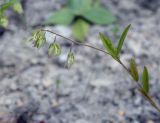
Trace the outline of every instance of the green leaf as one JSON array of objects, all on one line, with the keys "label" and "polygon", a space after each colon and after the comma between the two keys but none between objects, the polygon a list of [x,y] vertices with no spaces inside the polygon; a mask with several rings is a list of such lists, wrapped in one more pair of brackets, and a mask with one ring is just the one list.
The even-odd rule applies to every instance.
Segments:
[{"label": "green leaf", "polygon": [[114,24],[111,30],[114,35],[116,36],[118,34],[119,30],[119,26],[115,24]]},{"label": "green leaf", "polygon": [[74,16],[71,10],[67,8],[63,8],[65,9],[62,9],[58,11],[53,14],[47,19],[45,23],[48,24],[56,24],[69,25],[72,21],[74,17]]},{"label": "green leaf", "polygon": [[32,38],[34,42],[32,43],[34,43],[34,47],[35,47],[39,48],[43,46],[46,40],[45,37],[45,32],[44,32],[40,30],[37,30],[32,33]]},{"label": "green leaf", "polygon": [[2,13],[7,10],[10,6],[12,6],[13,3],[12,2],[8,2],[6,3],[5,3],[1,5],[0,6],[0,12]]},{"label": "green leaf", "polygon": [[21,14],[23,13],[23,9],[21,3],[19,2],[15,3],[13,6],[13,10],[18,13]]},{"label": "green leaf", "polygon": [[117,48],[117,55],[119,55],[121,51],[123,44],[128,32],[130,27],[131,27],[131,24],[127,26],[123,32],[120,38]]},{"label": "green leaf", "polygon": [[67,67],[70,68],[73,64],[75,61],[74,53],[70,51],[67,57]]},{"label": "green leaf", "polygon": [[139,78],[138,70],[135,62],[134,59],[131,59],[130,62],[130,71],[132,76],[134,80],[138,82]]},{"label": "green leaf", "polygon": [[82,13],[84,13],[82,12],[91,8],[92,0],[68,0],[68,4],[71,9],[73,9],[73,11],[76,15],[80,15]]},{"label": "green leaf", "polygon": [[57,43],[53,43],[51,44],[50,45],[48,51],[48,55],[50,56],[54,55],[55,56],[59,56],[61,53],[61,48]]},{"label": "green leaf", "polygon": [[7,27],[9,22],[8,21],[7,17],[3,15],[0,15],[0,26],[6,28]]},{"label": "green leaf", "polygon": [[101,33],[99,33],[100,38],[103,44],[103,45],[110,55],[113,55],[111,56],[115,58],[116,56],[116,51],[113,45],[111,40],[103,34]]},{"label": "green leaf", "polygon": [[3,13],[5,11],[15,3],[19,0],[10,0],[4,3],[5,4],[0,5],[0,13]]},{"label": "green leaf", "polygon": [[144,68],[142,76],[142,83],[144,91],[147,93],[149,92],[149,76],[148,72],[147,67],[144,67]]},{"label": "green leaf", "polygon": [[89,11],[84,12],[82,16],[84,17],[88,20],[96,24],[102,24],[100,25],[108,24],[112,23],[116,21],[116,19],[112,14],[112,13],[107,10],[103,8],[98,7],[94,7],[88,10]]},{"label": "green leaf", "polygon": [[80,19],[76,21],[73,25],[72,29],[73,35],[75,38],[77,40],[81,42],[83,42],[84,41],[89,29],[89,27],[88,23]]},{"label": "green leaf", "polygon": [[95,7],[100,7],[100,5],[101,1],[99,0],[94,0],[93,5]]}]

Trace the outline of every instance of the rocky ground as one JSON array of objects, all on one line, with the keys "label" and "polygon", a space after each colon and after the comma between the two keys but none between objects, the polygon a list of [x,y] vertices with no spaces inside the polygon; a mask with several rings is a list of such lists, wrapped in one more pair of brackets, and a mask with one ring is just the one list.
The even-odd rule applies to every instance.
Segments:
[{"label": "rocky ground", "polygon": [[[21,18],[17,19],[16,15],[12,14],[10,16],[10,22],[9,29],[3,33],[1,30],[0,45],[0,112],[0,116],[13,117],[21,115],[25,112],[27,112],[25,115],[29,121],[33,120],[36,122],[43,120],[47,123],[160,123],[160,118],[159,113],[136,91],[136,86],[123,68],[110,57],[100,52],[90,49],[86,47],[76,46],[73,49],[76,55],[76,63],[69,69],[64,68],[67,53],[69,50],[68,44],[65,39],[59,38],[60,43],[63,48],[60,58],[48,57],[47,52],[48,45],[44,46],[44,48],[38,50],[32,47],[30,43],[24,41],[25,37],[28,37],[30,28],[40,26],[50,14],[64,5],[66,1],[60,0],[27,0],[24,5],[25,7],[26,20],[28,29],[25,28]],[[122,60],[127,66],[130,58],[134,57],[141,70],[142,70],[144,65],[148,66],[150,73],[151,96],[160,104],[160,98],[159,94],[160,86],[160,55],[159,51],[160,47],[159,39],[160,35],[160,4],[159,0],[120,0],[111,0],[113,1],[101,0],[104,6],[113,12],[113,14],[117,17],[120,30],[119,35],[126,25],[131,23],[132,27],[126,40],[121,57]],[[99,26],[93,25],[90,29],[86,42],[102,48],[102,45],[98,37],[98,32],[103,32],[116,39],[111,31],[113,25],[107,26]],[[67,37],[71,37],[71,31],[70,27],[58,26],[50,26],[45,28],[55,31]],[[58,79],[61,83],[57,90],[56,83]],[[117,40],[113,43],[117,44]],[[28,115],[32,113],[32,116]]]}]

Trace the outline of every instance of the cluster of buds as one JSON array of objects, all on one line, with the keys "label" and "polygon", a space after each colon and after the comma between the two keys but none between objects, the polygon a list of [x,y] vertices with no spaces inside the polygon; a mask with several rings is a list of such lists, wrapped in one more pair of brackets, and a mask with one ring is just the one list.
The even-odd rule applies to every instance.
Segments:
[{"label": "cluster of buds", "polygon": [[[33,41],[34,47],[39,48],[40,48],[46,43],[46,39],[45,34],[46,32],[42,30],[37,30],[32,33],[32,38],[31,38]],[[53,56],[57,57],[61,55],[61,47],[56,41],[56,35],[54,39],[53,38],[53,43],[50,44],[48,48],[48,54],[49,56]],[[73,54],[72,49],[73,45],[72,44],[69,52],[67,56],[66,65],[68,68],[71,67],[71,64],[72,66],[75,60],[74,53]]]}]

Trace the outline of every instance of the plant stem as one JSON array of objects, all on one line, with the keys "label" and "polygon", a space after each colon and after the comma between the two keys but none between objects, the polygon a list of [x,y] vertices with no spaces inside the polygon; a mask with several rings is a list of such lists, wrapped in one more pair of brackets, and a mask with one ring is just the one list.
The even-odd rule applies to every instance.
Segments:
[{"label": "plant stem", "polygon": [[121,64],[126,71],[130,74],[130,70],[124,65],[120,59],[117,59],[117,63],[118,61],[120,65]]},{"label": "plant stem", "polygon": [[[153,99],[152,100],[151,96],[148,96],[150,95],[146,93],[143,89],[142,85],[138,82],[135,83],[138,85],[139,91],[147,100],[149,103],[150,101],[151,106],[152,105],[159,113],[160,111],[159,105],[158,107],[157,105]],[[120,59],[117,59],[117,63],[118,61],[128,73],[131,77],[131,75],[130,70],[122,63]]]},{"label": "plant stem", "polygon": [[111,55],[109,53],[103,50],[96,47],[92,46],[88,44],[81,43],[68,38],[57,33],[53,32],[49,30],[41,29],[41,31],[49,32],[63,38],[75,44],[76,44],[88,47],[102,52],[108,55]]},{"label": "plant stem", "polygon": [[[104,50],[100,49],[96,47],[92,46],[91,45],[78,42],[66,37],[52,31],[44,29],[41,29],[41,31],[48,32],[56,35],[57,36],[61,37],[67,40],[68,41],[72,42],[71,43],[80,45],[85,46],[91,48],[95,50],[97,50],[111,56],[112,57],[109,53]],[[150,95],[144,91],[142,85],[138,82],[135,83],[138,85],[138,89],[139,91],[143,96],[144,97],[145,97],[148,102],[150,102],[151,105],[159,112],[160,112],[160,107],[158,106],[157,105],[155,101],[150,97],[152,96],[148,96]],[[114,58],[121,66],[122,64],[122,66],[127,72],[131,77],[131,72],[130,71],[122,62],[119,58]]]}]

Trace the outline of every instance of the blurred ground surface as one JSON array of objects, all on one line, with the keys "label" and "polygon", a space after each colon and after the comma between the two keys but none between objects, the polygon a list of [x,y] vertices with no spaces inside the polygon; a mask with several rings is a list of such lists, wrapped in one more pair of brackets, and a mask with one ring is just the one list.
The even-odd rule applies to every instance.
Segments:
[{"label": "blurred ground surface", "polygon": [[[24,37],[29,36],[29,32],[25,30],[23,23],[13,15],[11,13],[9,29],[12,31],[6,31],[0,38],[0,112],[11,112],[19,114],[25,111],[34,112],[35,110],[38,114],[34,113],[33,118],[36,121],[43,119],[48,123],[160,123],[160,119],[159,115],[151,105],[144,100],[136,90],[136,86],[123,68],[109,57],[104,54],[85,47],[75,46],[74,50],[76,54],[76,63],[69,70],[64,67],[67,51],[69,51],[68,44],[64,39],[58,39],[63,47],[63,54],[58,58],[49,58],[47,55],[47,45],[43,48],[39,50],[32,47],[31,44],[24,42]],[[112,11],[114,15],[119,19],[120,35],[125,26],[131,23],[132,27],[126,40],[122,55],[121,56],[124,63],[128,65],[130,58],[135,57],[137,63],[142,71],[144,65],[148,66],[151,74],[151,90],[151,94],[160,105],[160,97],[159,93],[160,87],[160,55],[159,51],[160,47],[160,4],[159,0],[103,0],[102,2],[105,7]],[[66,2],[62,0],[58,1],[52,0],[27,0],[25,4],[25,9],[27,25],[29,28],[39,25],[54,11],[61,8]],[[107,35],[113,37],[114,34],[111,31],[113,25],[108,26],[92,26],[86,41],[96,46],[103,47],[98,37],[98,32],[103,32]],[[70,27],[58,26],[45,27],[71,38],[71,32]],[[56,88],[55,84],[56,80],[61,80],[60,91],[59,105],[56,104]],[[117,44],[117,40],[113,43]]]}]

